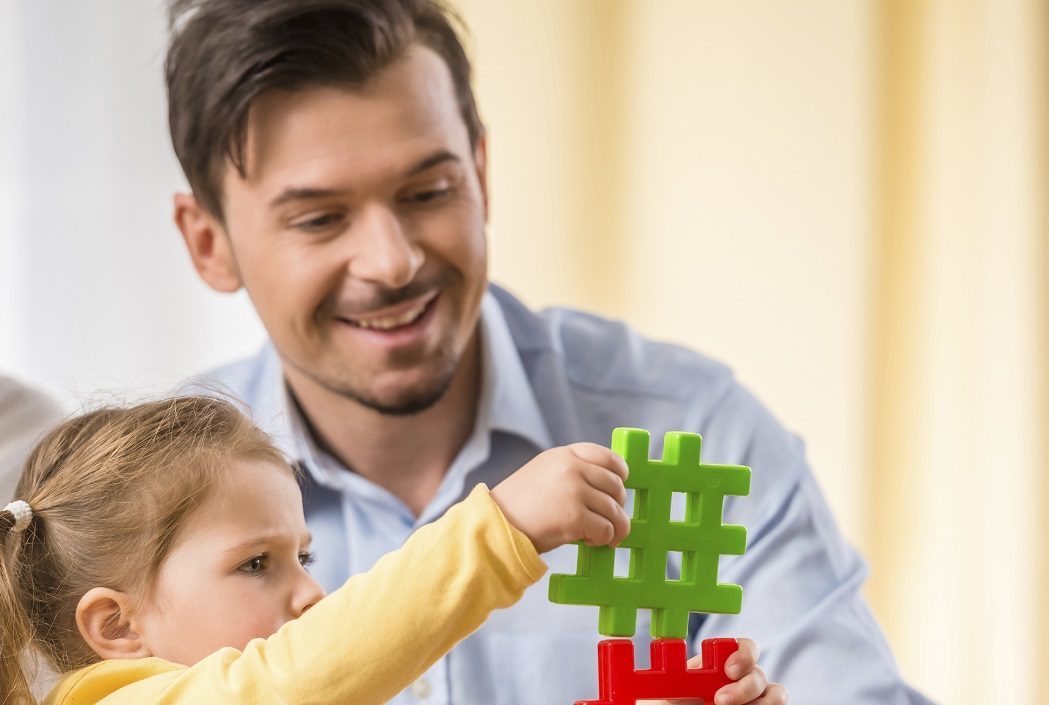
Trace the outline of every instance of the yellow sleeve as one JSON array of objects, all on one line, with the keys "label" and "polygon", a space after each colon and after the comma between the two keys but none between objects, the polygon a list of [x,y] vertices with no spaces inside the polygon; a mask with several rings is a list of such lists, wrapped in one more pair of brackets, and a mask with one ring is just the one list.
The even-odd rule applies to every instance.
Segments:
[{"label": "yellow sleeve", "polygon": [[299,618],[284,625],[273,637],[251,641],[243,652],[227,648],[215,653],[189,668],[177,667],[157,659],[103,662],[68,677],[48,699],[48,703],[115,705],[228,703],[281,704],[351,703],[364,705],[384,703],[406,687],[449,650],[483,623],[491,611],[516,603],[525,588],[539,580],[547,569],[527,537],[507,522],[484,485],[479,485],[466,500],[452,507],[441,519],[416,531],[400,549],[382,557],[370,571],[354,577]]}]

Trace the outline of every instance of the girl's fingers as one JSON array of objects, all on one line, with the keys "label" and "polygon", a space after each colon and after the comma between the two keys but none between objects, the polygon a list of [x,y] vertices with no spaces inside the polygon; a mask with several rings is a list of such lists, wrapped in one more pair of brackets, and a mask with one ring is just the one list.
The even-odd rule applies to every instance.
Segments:
[{"label": "girl's fingers", "polygon": [[610,543],[615,536],[615,526],[608,518],[592,510],[587,509],[583,517],[583,524],[582,529],[583,535],[582,539],[587,545],[594,546],[606,545]]},{"label": "girl's fingers", "polygon": [[622,506],[609,495],[597,489],[591,487],[586,493],[584,503],[588,510],[601,516],[611,524],[612,532],[610,539],[599,545],[617,545],[626,537],[630,530],[630,520]]},{"label": "girl's fingers", "polygon": [[623,480],[627,479],[629,472],[626,462],[619,456],[607,448],[593,443],[577,443],[569,446],[570,450],[579,458],[589,463],[601,466],[613,472]]},{"label": "girl's fingers", "polygon": [[612,497],[621,506],[625,506],[627,499],[627,491],[622,479],[616,474],[603,466],[587,463],[583,469],[583,477],[590,486]]}]

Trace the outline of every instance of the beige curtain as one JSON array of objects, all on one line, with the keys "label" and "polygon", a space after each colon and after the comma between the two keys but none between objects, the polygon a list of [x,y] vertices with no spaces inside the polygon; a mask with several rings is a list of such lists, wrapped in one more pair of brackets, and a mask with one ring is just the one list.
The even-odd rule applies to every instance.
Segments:
[{"label": "beige curtain", "polygon": [[875,384],[873,389],[871,554],[878,569],[870,588],[902,661],[947,703],[1044,701],[1044,670],[1049,661],[1049,581],[1047,411],[1047,321],[1049,314],[1049,234],[1047,227],[1049,115],[1046,110],[1049,18],[1044,0],[895,0],[882,4],[880,186],[878,194],[880,259],[877,287]]},{"label": "beige curtain", "polygon": [[941,703],[1041,702],[1042,674],[1049,659],[1049,308],[1049,11],[1044,0],[539,0],[528,3],[458,0],[471,32],[481,110],[491,132],[492,275],[535,305],[570,304],[625,318],[650,335],[680,341],[726,361],[786,423],[806,439],[812,464],[845,532],[872,563],[868,594],[909,680]]}]

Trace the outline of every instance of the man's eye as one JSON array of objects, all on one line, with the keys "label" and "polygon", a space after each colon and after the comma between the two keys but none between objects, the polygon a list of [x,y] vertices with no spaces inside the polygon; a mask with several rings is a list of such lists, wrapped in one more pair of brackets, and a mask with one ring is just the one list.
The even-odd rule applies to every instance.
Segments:
[{"label": "man's eye", "polygon": [[296,221],[292,223],[292,227],[308,232],[323,230],[332,226],[340,222],[342,218],[342,214],[333,212],[319,215],[301,220]]},{"label": "man's eye", "polygon": [[238,571],[251,575],[258,575],[264,573],[268,567],[269,563],[269,555],[264,553],[253,557],[238,567]]},{"label": "man's eye", "polygon": [[448,196],[451,192],[451,188],[444,188],[442,189],[435,189],[417,192],[411,195],[406,199],[412,203],[423,204],[440,200]]},{"label": "man's eye", "polygon": [[306,567],[312,564],[316,561],[316,557],[315,553],[311,551],[312,552],[300,552],[299,557],[300,564],[304,567]]}]

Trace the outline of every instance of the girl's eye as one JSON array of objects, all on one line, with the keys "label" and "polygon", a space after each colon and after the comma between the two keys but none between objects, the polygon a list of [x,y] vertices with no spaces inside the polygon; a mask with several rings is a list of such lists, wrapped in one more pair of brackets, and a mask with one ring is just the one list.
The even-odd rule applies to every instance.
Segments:
[{"label": "girl's eye", "polygon": [[299,554],[299,559],[300,563],[303,567],[307,567],[315,562],[316,558],[315,553],[311,552],[303,552]]},{"label": "girl's eye", "polygon": [[238,567],[238,571],[251,575],[259,575],[265,572],[268,567],[269,561],[269,555],[264,553],[253,557]]}]

